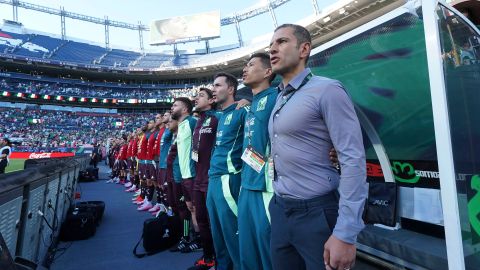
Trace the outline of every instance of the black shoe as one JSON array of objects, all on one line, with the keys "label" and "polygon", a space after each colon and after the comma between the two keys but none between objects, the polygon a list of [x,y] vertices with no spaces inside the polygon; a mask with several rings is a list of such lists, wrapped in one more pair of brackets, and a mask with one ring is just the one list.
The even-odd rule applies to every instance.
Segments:
[{"label": "black shoe", "polygon": [[202,247],[200,243],[201,242],[197,240],[199,239],[197,238],[188,243],[185,247],[180,250],[182,254],[183,253],[188,253],[196,251],[202,249]]},{"label": "black shoe", "polygon": [[175,245],[172,249],[171,247],[170,252],[179,252],[183,249],[189,244],[188,240],[187,240],[183,237],[182,237],[177,245]]}]

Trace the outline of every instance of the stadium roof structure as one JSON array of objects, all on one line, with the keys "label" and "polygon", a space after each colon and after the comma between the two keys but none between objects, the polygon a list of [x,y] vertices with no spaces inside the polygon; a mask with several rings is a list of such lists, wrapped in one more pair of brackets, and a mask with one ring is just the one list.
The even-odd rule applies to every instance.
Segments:
[{"label": "stadium roof structure", "polygon": [[[247,45],[219,52],[199,54],[186,64],[175,65],[172,60],[153,68],[147,68],[133,65],[125,66],[104,66],[96,64],[81,65],[72,61],[63,61],[59,63],[45,59],[38,59],[34,57],[20,58],[8,53],[0,53],[0,58],[6,59],[9,65],[25,64],[30,65],[34,64],[36,69],[40,68],[61,69],[67,68],[71,72],[103,74],[109,77],[121,76],[123,78],[153,78],[157,80],[166,79],[176,79],[208,77],[219,71],[228,71],[234,73],[239,73],[252,53],[268,51],[272,32],[254,39]],[[341,0],[320,11],[314,4],[314,14],[301,20],[297,23],[306,27],[312,34],[313,47],[316,47],[357,27],[370,21],[377,17],[406,3],[409,0]],[[240,14],[235,15],[235,18],[229,17],[222,19],[222,24],[228,24],[235,21],[244,20],[265,12],[288,1],[289,0],[270,1],[270,5],[258,7]],[[43,9],[43,7],[18,1],[0,0],[1,3],[22,5],[37,9]],[[119,22],[111,21],[115,26],[122,27],[133,27],[135,26]],[[80,14],[63,12],[64,15],[80,17],[85,16]],[[98,18],[86,16],[82,19],[100,22]],[[45,12],[58,14],[58,10],[46,8]],[[146,26],[137,25],[138,28],[147,29]]]}]

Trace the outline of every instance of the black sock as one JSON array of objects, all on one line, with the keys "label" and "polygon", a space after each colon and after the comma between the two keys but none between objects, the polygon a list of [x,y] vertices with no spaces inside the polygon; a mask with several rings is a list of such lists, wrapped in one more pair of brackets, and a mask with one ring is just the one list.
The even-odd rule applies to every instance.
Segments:
[{"label": "black sock", "polygon": [[153,186],[149,186],[146,188],[147,194],[146,192],[147,198],[147,199],[150,203],[152,201],[154,193],[154,186],[152,185]]},{"label": "black sock", "polygon": [[157,203],[162,204],[163,204],[163,193],[161,189],[162,188],[156,187],[155,190],[157,198]]}]

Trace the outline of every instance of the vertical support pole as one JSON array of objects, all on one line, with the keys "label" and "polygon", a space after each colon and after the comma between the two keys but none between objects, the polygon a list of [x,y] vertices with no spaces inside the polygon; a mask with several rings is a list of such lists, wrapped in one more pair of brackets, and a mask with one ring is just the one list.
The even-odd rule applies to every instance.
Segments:
[{"label": "vertical support pole", "polygon": [[141,21],[138,21],[139,40],[140,49],[142,52],[143,54],[144,50],[144,46],[143,33],[143,29]]},{"label": "vertical support pole", "polygon": [[314,8],[315,15],[319,15],[320,14],[320,10],[318,6],[317,0],[312,0],[313,10]]},{"label": "vertical support pole", "polygon": [[235,20],[235,24],[238,38],[240,48],[241,47],[243,47],[243,42],[242,38],[241,31],[238,18],[237,15],[234,15]]},{"label": "vertical support pole", "polygon": [[276,27],[277,29],[278,25],[274,11],[274,10],[272,6],[271,1],[269,0],[268,2],[268,6],[269,12],[271,16],[273,23],[275,29]]},{"label": "vertical support pole", "polygon": [[105,28],[105,48],[108,50],[110,48],[109,37],[109,23],[110,25],[108,18],[108,16],[105,16],[105,20],[104,24]]},{"label": "vertical support pole", "polygon": [[61,21],[61,34],[62,40],[65,40],[66,38],[66,33],[65,16],[65,11],[63,6],[59,9],[61,9],[60,15]]},{"label": "vertical support pole", "polygon": [[441,59],[442,52],[440,44],[437,10],[438,4],[438,0],[422,0],[422,8],[426,46],[430,88],[431,94],[434,125],[438,164],[440,176],[440,188],[443,212],[448,265],[449,269],[465,270],[465,265],[458,201],[452,146],[445,81],[442,58]]}]

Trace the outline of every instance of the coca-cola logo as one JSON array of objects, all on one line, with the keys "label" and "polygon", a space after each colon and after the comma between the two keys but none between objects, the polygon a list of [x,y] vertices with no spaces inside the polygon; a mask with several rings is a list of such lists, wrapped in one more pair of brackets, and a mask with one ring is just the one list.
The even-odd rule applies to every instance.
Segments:
[{"label": "coca-cola logo", "polygon": [[29,159],[36,159],[47,158],[51,158],[51,154],[53,153],[31,153],[29,157]]}]

